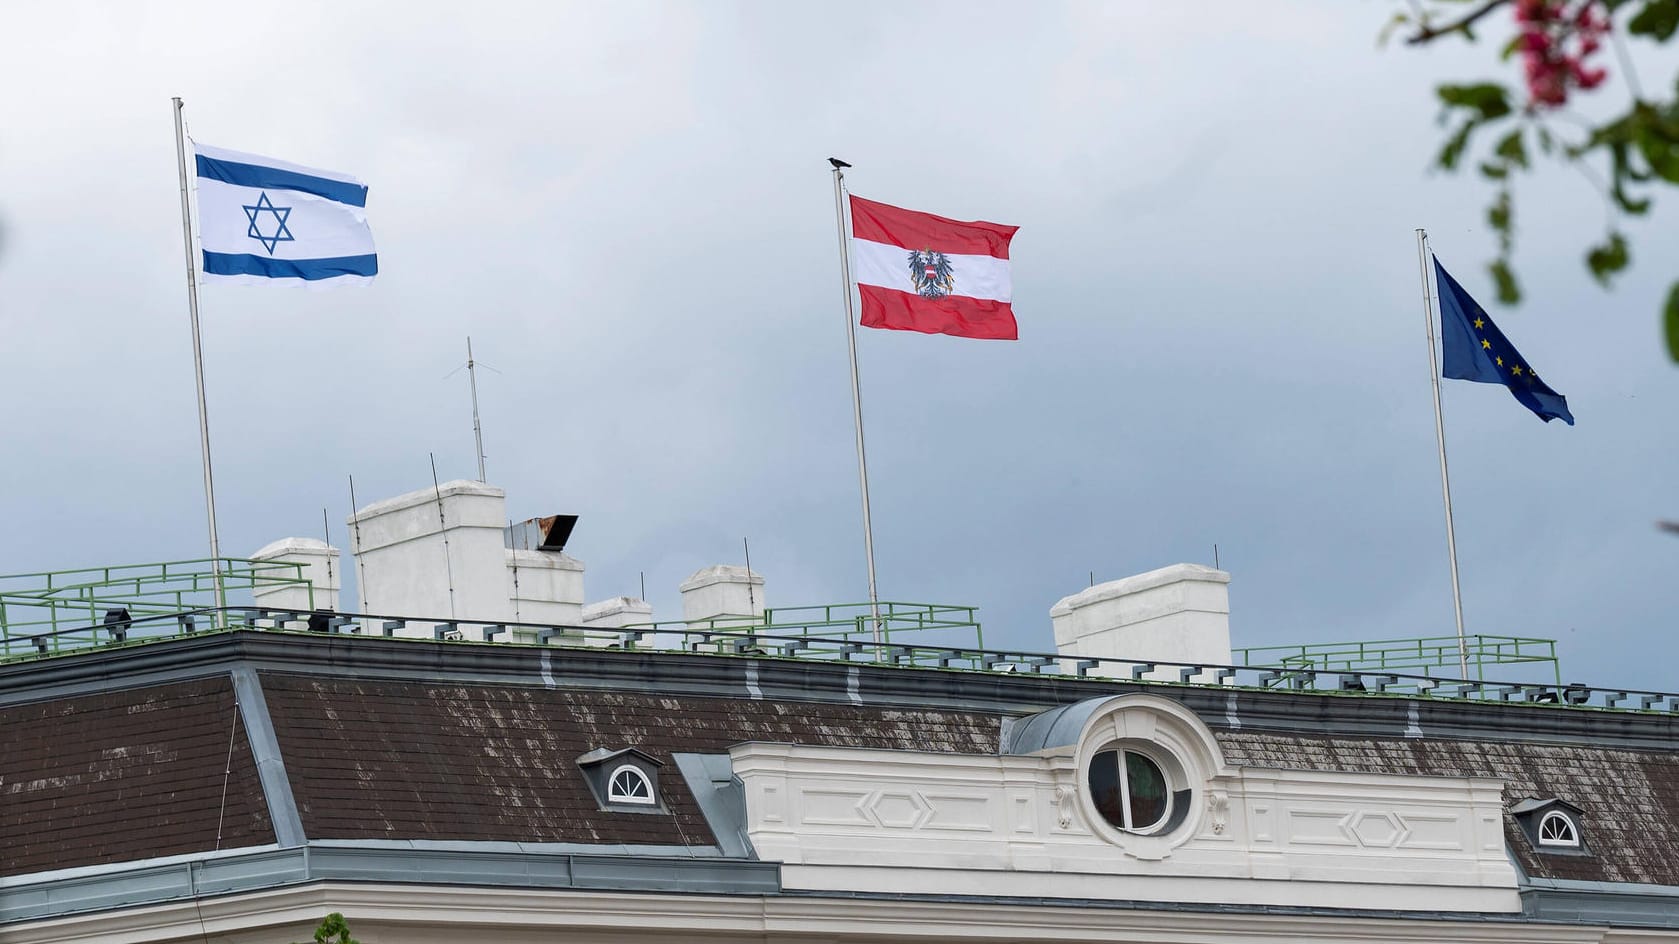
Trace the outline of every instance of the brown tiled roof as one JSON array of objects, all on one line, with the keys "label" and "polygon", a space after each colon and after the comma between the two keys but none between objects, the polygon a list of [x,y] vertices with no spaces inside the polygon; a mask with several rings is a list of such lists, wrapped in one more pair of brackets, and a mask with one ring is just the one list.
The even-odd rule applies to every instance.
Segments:
[{"label": "brown tiled roof", "polygon": [[[261,680],[306,834],[312,839],[394,838],[698,845],[715,841],[670,756],[672,752],[723,752],[729,745],[749,740],[907,750],[996,753],[1001,718],[990,714],[614,691],[365,680],[263,673]],[[575,761],[581,754],[600,748],[639,748],[665,764],[659,786],[672,816],[600,811]]]},{"label": "brown tiled roof", "polygon": [[[233,730],[236,715],[231,682],[224,676],[183,683],[69,698],[0,709],[0,876],[214,849],[220,828],[222,849],[272,843],[273,832],[244,729]],[[231,735],[233,747],[231,774],[226,780],[226,808],[221,803]]]},{"label": "brown tiled roof", "polygon": [[1584,839],[1590,855],[1538,854],[1511,815],[1505,817],[1507,843],[1522,869],[1533,877],[1640,883],[1679,884],[1679,753],[1602,749],[1584,746],[1469,740],[1346,738],[1223,730],[1215,732],[1227,761],[1235,765],[1310,770],[1485,777],[1503,779],[1506,809],[1526,798],[1560,798],[1581,808]]}]

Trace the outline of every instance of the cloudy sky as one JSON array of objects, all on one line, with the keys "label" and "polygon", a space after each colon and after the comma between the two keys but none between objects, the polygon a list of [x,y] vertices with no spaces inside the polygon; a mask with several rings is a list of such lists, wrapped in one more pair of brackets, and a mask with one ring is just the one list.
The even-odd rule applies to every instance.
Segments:
[{"label": "cloudy sky", "polygon": [[[1214,555],[1229,570],[1236,646],[1453,633],[1414,228],[1427,227],[1445,264],[1491,307],[1484,185],[1427,171],[1439,137],[1430,87],[1441,79],[1516,78],[1496,57],[1503,22],[1480,48],[1376,48],[1387,3],[894,3],[17,4],[0,38],[0,351],[5,461],[0,463],[0,573],[195,557],[207,552],[169,96],[182,95],[196,140],[356,173],[367,181],[382,274],[367,290],[313,291],[207,286],[201,300],[223,552],[241,555],[285,534],[319,535],[323,506],[342,545],[351,473],[362,503],[430,484],[429,452],[445,479],[476,473],[463,359],[469,333],[478,355],[488,478],[509,491],[509,515],[581,514],[570,550],[587,563],[590,599],[635,592],[642,572],[659,616],[679,614],[675,585],[700,566],[738,560],[745,535],[774,605],[866,598],[828,155],[846,158],[856,194],[952,216],[1013,223],[1018,344],[864,330],[859,341],[882,597],[979,605],[993,646],[1050,648],[1048,606],[1089,583]],[[1594,286],[1579,259],[1604,226],[1603,201],[1583,174],[1555,168],[1518,183],[1519,265],[1530,300],[1495,317],[1570,404],[1579,425],[1543,424],[1497,387],[1448,382],[1443,389],[1468,630],[1559,639],[1567,678],[1673,690],[1678,542],[1652,523],[1679,514],[1678,369],[1660,353],[1656,314],[1679,242],[1672,196],[1634,227],[1635,270],[1610,294]],[[1665,85],[1661,59],[1644,60],[1646,85]]]}]

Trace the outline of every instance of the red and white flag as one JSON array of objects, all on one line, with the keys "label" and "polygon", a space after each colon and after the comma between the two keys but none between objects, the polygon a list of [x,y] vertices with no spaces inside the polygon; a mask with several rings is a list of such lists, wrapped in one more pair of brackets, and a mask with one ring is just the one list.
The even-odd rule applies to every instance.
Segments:
[{"label": "red and white flag", "polygon": [[963,222],[874,202],[852,195],[850,201],[853,230],[851,264],[862,306],[860,322],[863,326],[974,338],[1015,340],[1019,336],[1013,314],[1009,244],[1018,227],[985,222]]}]

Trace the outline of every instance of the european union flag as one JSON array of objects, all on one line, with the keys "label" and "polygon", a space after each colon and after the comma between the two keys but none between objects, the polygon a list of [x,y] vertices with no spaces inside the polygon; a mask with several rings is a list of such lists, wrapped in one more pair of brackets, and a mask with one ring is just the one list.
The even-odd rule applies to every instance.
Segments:
[{"label": "european union flag", "polygon": [[1444,362],[1442,375],[1447,378],[1501,384],[1507,387],[1516,399],[1546,422],[1558,417],[1573,426],[1574,421],[1564,397],[1547,386],[1492,321],[1485,311],[1446,271],[1434,257],[1440,300]]}]

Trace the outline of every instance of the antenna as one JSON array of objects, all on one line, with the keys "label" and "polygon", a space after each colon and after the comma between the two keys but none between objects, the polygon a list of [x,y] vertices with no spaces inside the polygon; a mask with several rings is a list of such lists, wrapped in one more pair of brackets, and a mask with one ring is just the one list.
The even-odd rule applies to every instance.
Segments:
[{"label": "antenna", "polygon": [[358,568],[358,593],[363,615],[367,610],[367,604],[365,574],[365,565],[361,551],[362,546],[359,528],[359,520],[352,473],[349,477],[349,487],[352,504],[353,539],[354,546],[352,550],[356,559]]},{"label": "antenna", "polygon": [[485,464],[485,457],[483,447],[476,383],[476,366],[472,352],[470,335],[467,339],[468,360],[466,365],[468,370],[473,412],[473,421],[478,467],[478,480],[482,482],[486,481]]},{"label": "antenna", "polygon": [[456,617],[455,596],[452,573],[452,558],[440,489],[436,470],[434,453],[427,453],[430,459],[432,475],[434,482],[434,493],[439,515],[440,527],[445,553],[446,574],[450,605],[450,615],[452,620]]},{"label": "antenna", "polygon": [[482,482],[486,481],[485,462],[486,458],[483,447],[481,424],[476,382],[476,370],[480,365],[493,372],[500,373],[492,365],[480,364],[474,358],[470,336],[466,339],[468,356],[466,363],[457,367],[444,377],[445,381],[459,372],[464,367],[468,371],[473,417],[473,423],[478,471],[478,481]]},{"label": "antenna", "polygon": [[1219,552],[1218,545],[1214,543],[1213,547],[1215,563],[1214,566],[1215,569],[1221,569],[1219,559]]},{"label": "antenna", "polygon": [[[330,550],[330,529],[327,508],[323,507],[322,511],[323,517],[323,540],[327,545]],[[329,552],[325,557],[327,573],[327,582],[330,587],[333,577],[332,566],[332,559]]]},{"label": "antenna", "polygon": [[[507,533],[509,546],[513,552],[508,555],[511,565],[513,588],[513,599],[515,624],[521,620],[519,571],[517,550],[519,550],[514,540],[513,521],[508,519]],[[518,536],[523,537],[523,532]]]},{"label": "antenna", "polygon": [[750,559],[749,543],[746,537],[743,537],[743,549],[745,554],[745,558],[747,573],[747,584],[749,596],[749,609],[753,614],[757,614],[757,609],[751,580],[752,574]]},{"label": "antenna", "polygon": [[640,572],[640,591],[641,595],[639,599],[646,601],[645,582],[645,571]]}]

